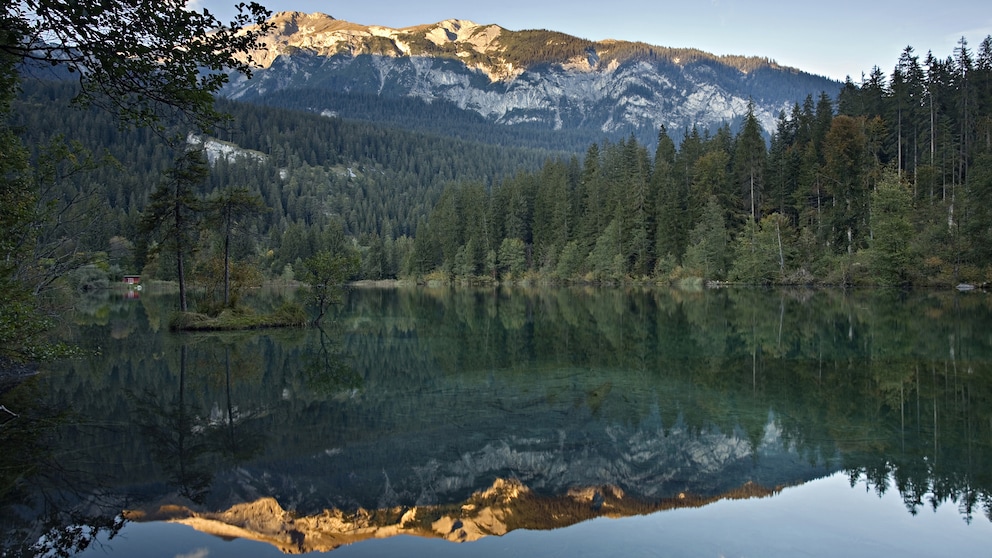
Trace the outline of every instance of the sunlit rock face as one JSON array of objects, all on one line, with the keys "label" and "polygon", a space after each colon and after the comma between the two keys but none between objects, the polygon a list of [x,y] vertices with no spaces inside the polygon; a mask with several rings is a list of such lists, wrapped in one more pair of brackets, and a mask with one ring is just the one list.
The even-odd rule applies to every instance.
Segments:
[{"label": "sunlit rock face", "polygon": [[[773,487],[805,481],[833,471],[828,463],[814,464],[801,457],[779,439],[776,421],[770,420],[760,440],[749,439],[742,431],[725,433],[715,429],[697,431],[681,425],[645,424],[635,427],[592,421],[575,416],[537,428],[503,422],[507,432],[493,440],[491,434],[464,424],[465,431],[443,428],[425,432],[407,432],[371,443],[358,443],[279,463],[278,467],[262,465],[246,466],[217,475],[213,495],[205,502],[216,510],[266,495],[301,513],[310,514],[325,509],[382,509],[440,505],[464,501],[502,477],[516,479],[539,495],[566,495],[577,488],[613,486],[630,498],[653,501],[687,494],[707,498],[731,491],[750,482]],[[566,424],[572,421],[588,421],[582,427]]]},{"label": "sunlit rock face", "polygon": [[165,520],[190,526],[202,532],[225,538],[239,538],[268,543],[285,553],[325,552],[364,540],[402,535],[410,535],[442,539],[452,542],[470,542],[489,536],[500,536],[516,529],[552,529],[564,527],[596,517],[628,517],[669,509],[701,506],[717,500],[764,497],[778,493],[782,487],[768,488],[749,483],[728,492],[707,498],[681,493],[671,498],[650,501],[629,497],[616,486],[576,488],[560,496],[538,496],[518,480],[497,479],[490,488],[476,492],[466,502],[446,505],[403,507],[348,512],[338,509],[329,509],[312,515],[302,516],[283,509],[275,499],[267,497],[219,511],[197,511],[183,506],[166,506],[127,511],[124,516],[131,521]]},{"label": "sunlit rock face", "polygon": [[397,438],[327,450],[301,458],[245,466],[214,476],[211,496],[202,504],[169,505],[153,504],[127,512],[130,520],[171,520],[217,536],[244,538],[267,542],[289,553],[325,551],[363,540],[405,534],[462,542],[503,535],[515,529],[555,529],[596,517],[625,517],[674,508],[703,505],[720,499],[762,497],[833,471],[829,463],[815,464],[801,457],[783,441],[775,418],[770,417],[759,439],[751,439],[741,430],[725,433],[715,428],[699,430],[680,424],[663,427],[650,417],[637,427],[598,420],[584,409],[556,424],[527,428],[534,415],[518,424],[502,423],[507,432],[494,441],[467,422],[458,428],[398,433]]},{"label": "sunlit rock face", "polygon": [[[251,80],[236,75],[224,93],[234,99],[257,99],[278,91],[317,88],[339,93],[376,95],[381,98],[415,97],[430,102],[440,99],[502,125],[536,124],[549,129],[586,129],[608,134],[662,126],[680,132],[695,126],[705,130],[740,120],[753,100],[755,115],[767,131],[773,132],[777,115],[808,95],[835,94],[841,84],[761,59],[738,57],[717,57],[690,49],[674,49],[609,40],[593,42],[548,31],[511,32],[498,26],[455,20],[402,29],[357,25],[320,14],[285,12],[273,16],[274,28],[265,39],[265,48],[251,55],[260,67]],[[331,94],[325,106],[309,108],[317,112],[335,109]]]}]

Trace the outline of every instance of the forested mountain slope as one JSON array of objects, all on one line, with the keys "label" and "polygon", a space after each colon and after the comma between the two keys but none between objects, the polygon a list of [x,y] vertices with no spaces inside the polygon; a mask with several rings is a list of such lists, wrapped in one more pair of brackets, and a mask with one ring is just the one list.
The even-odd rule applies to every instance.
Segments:
[{"label": "forested mountain slope", "polygon": [[[768,143],[757,103],[748,103],[738,127],[726,122],[712,131],[693,127],[682,136],[662,126],[647,144],[634,134],[588,144],[578,156],[571,147],[558,151],[504,146],[343,119],[327,111],[296,111],[227,100],[218,103],[233,119],[210,137],[188,136],[191,144],[205,147],[213,171],[197,193],[205,198],[236,185],[258,195],[268,210],[247,221],[237,240],[236,258],[265,274],[291,276],[304,259],[327,247],[358,250],[363,265],[359,278],[436,275],[445,280],[652,282],[711,279],[751,283],[928,284],[986,283],[992,280],[992,218],[989,213],[992,141],[992,39],[986,39],[974,53],[963,39],[951,57],[922,59],[907,47],[890,78],[877,69],[859,84],[848,81],[837,95],[809,95],[778,114]],[[83,165],[84,169],[51,169],[43,201],[74,204],[72,211],[90,218],[64,220],[42,240],[69,239],[80,254],[100,254],[115,272],[141,270],[158,256],[154,246],[145,246],[138,226],[149,195],[188,143],[169,145],[153,132],[121,131],[104,113],[67,107],[74,90],[64,83],[28,81],[10,116],[28,145],[44,146],[61,133],[98,152],[108,150],[122,165]],[[194,256],[206,275],[220,237],[204,224]],[[452,108],[453,121],[474,122],[478,134],[499,127]],[[169,278],[168,264],[147,268],[153,276]],[[534,133],[531,145],[542,144],[542,133]],[[410,108],[424,101],[404,98]],[[368,37],[360,31],[356,48]]]},{"label": "forested mountain slope", "polygon": [[[318,237],[330,228],[349,237],[394,239],[414,236],[418,221],[424,219],[448,182],[456,181],[487,183],[526,169],[537,169],[553,152],[502,147],[301,112],[220,100],[219,108],[233,117],[215,131],[216,138],[188,138],[205,149],[212,165],[208,182],[197,187],[201,198],[235,185],[260,195],[269,210],[252,221],[240,251],[244,257],[271,254],[258,263],[276,272],[311,254]],[[136,246],[140,243],[139,222],[150,195],[186,144],[170,145],[163,136],[148,130],[121,130],[110,116],[98,109],[82,109],[68,104],[77,89],[67,82],[26,80],[11,113],[12,124],[29,145],[63,145],[79,142],[74,162],[83,162],[83,149],[91,151],[97,160],[71,172],[68,160],[48,181],[46,196],[60,204],[73,201],[72,210],[88,216],[72,222],[73,228],[51,233],[76,239],[80,252],[108,252],[113,262],[134,273],[143,260],[139,249],[120,260],[110,245]],[[106,153],[114,162],[100,160]]]}]

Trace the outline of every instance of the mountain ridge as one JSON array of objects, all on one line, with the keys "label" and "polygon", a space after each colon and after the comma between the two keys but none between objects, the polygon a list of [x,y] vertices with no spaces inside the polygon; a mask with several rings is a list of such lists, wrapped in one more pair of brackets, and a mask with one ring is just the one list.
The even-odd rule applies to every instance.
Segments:
[{"label": "mountain ridge", "polygon": [[266,48],[249,54],[259,65],[252,80],[234,75],[223,94],[233,99],[286,106],[287,100],[273,101],[273,93],[322,91],[321,101],[294,108],[358,119],[373,119],[357,110],[347,111],[348,96],[372,95],[385,105],[400,99],[418,98],[429,104],[443,100],[466,112],[474,112],[496,125],[556,131],[582,130],[587,144],[604,137],[616,141],[631,135],[650,145],[661,127],[677,133],[697,127],[710,132],[724,125],[736,126],[751,109],[767,133],[773,132],[779,112],[787,111],[806,97],[839,90],[841,83],[780,65],[765,57],[716,56],[697,49],[660,47],[638,42],[612,40],[592,41],[549,30],[510,31],[499,26],[456,19],[398,29],[347,22],[322,13],[280,12],[269,19],[273,27],[263,39]]},{"label": "mountain ridge", "polygon": [[[508,30],[497,24],[479,24],[470,20],[453,18],[430,24],[422,24],[400,28],[353,23],[319,12],[309,14],[297,11],[275,13],[270,20],[275,27],[263,40],[268,48],[252,53],[261,68],[267,68],[277,56],[291,52],[294,48],[311,49],[322,55],[333,55],[347,51],[354,56],[365,54],[408,56],[428,55],[466,58],[476,54],[504,54],[506,64],[512,66],[502,80],[518,75],[533,65],[543,63],[562,63],[576,69],[593,70],[601,63],[612,64],[623,63],[634,57],[648,53],[681,65],[704,59],[716,60],[746,73],[759,68],[768,68],[803,73],[802,69],[780,65],[768,57],[733,55],[717,55],[693,48],[664,47],[643,42],[606,39],[594,41],[547,29]],[[533,52],[536,46],[525,42],[535,36],[549,36],[544,45],[550,48],[550,53]],[[392,53],[378,39],[390,39],[396,47]],[[499,41],[504,36],[511,38],[507,43]],[[499,72],[490,69],[487,73],[499,76]],[[433,50],[422,41],[433,43]],[[451,52],[460,46],[466,49]]]}]

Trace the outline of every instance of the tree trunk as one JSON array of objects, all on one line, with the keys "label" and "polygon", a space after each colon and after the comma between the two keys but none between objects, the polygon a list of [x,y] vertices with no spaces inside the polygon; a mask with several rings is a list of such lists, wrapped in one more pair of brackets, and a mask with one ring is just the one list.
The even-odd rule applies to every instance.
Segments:
[{"label": "tree trunk", "polygon": [[188,312],[186,286],[184,272],[184,263],[181,249],[177,251],[177,269],[179,289],[180,312]]},{"label": "tree trunk", "polygon": [[177,267],[177,278],[179,286],[180,312],[188,312],[183,254],[184,248],[182,239],[184,233],[183,229],[184,223],[182,217],[181,205],[177,189],[174,208],[174,218],[176,226],[176,245]]},{"label": "tree trunk", "polygon": [[227,228],[224,241],[224,306],[226,307],[230,306],[230,235],[231,233],[229,224]]}]

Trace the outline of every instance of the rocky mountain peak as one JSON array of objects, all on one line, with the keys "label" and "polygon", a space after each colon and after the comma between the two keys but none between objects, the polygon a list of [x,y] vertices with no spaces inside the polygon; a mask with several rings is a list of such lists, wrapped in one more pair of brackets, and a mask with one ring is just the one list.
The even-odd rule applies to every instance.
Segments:
[{"label": "rocky mountain peak", "polygon": [[554,130],[579,130],[621,138],[633,133],[655,138],[660,125],[675,132],[698,126],[705,130],[740,121],[752,101],[757,117],[767,132],[773,131],[777,115],[808,95],[834,94],[841,84],[780,65],[766,58],[712,55],[695,49],[677,49],[616,40],[595,42],[548,30],[511,31],[498,26],[457,19],[399,29],[346,22],[321,13],[281,12],[272,17],[273,28],[264,39],[265,49],[251,55],[262,67],[251,81],[234,76],[225,94],[232,98],[260,99],[275,92],[327,90],[327,103],[306,108],[317,113],[347,114],[345,107],[335,105],[335,96],[372,95],[380,99],[417,98],[429,103],[442,99],[499,125],[535,125]]}]

